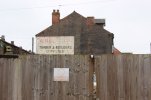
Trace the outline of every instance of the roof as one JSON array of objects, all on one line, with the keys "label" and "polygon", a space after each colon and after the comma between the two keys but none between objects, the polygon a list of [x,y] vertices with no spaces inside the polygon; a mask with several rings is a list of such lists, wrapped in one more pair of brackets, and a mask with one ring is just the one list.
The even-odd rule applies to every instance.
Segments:
[{"label": "roof", "polygon": [[28,52],[28,51],[21,48],[15,45],[8,42],[4,40],[0,39],[0,41],[4,42],[3,43],[8,45],[12,47],[20,49],[28,54],[30,54],[30,52]]},{"label": "roof", "polygon": [[[97,32],[103,31],[101,32],[108,34],[113,34],[101,27],[99,26],[101,25],[94,24],[94,25],[92,29],[91,27],[91,30],[86,24],[86,22],[87,18],[86,18],[75,11],[72,12],[72,13],[60,20],[61,21],[57,24],[50,26],[44,30],[37,34],[36,33],[36,37],[43,36],[59,36],[63,35],[61,36],[69,35],[67,36],[79,34],[81,33],[85,33],[89,31],[95,30],[96,29],[99,30],[101,31],[94,31]],[[93,28],[95,28],[94,30]],[[74,31],[74,34],[73,33]]]},{"label": "roof", "polygon": [[117,48],[113,47],[113,54],[116,55],[121,54],[121,53]]}]

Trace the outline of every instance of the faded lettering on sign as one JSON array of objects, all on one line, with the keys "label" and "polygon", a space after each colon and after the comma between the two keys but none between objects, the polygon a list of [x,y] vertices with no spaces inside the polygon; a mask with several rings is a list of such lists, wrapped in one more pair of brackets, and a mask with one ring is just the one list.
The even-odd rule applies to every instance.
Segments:
[{"label": "faded lettering on sign", "polygon": [[74,54],[74,36],[56,36],[52,37],[37,37],[36,40],[36,45],[37,53],[40,54]]}]

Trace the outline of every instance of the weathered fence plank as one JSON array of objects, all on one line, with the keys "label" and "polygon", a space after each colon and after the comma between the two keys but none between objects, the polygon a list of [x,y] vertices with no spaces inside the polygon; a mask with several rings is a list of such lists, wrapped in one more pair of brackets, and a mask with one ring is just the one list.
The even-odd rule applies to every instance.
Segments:
[{"label": "weathered fence plank", "polygon": [[101,55],[103,56],[99,56],[95,57],[95,68],[97,80],[97,96],[99,99],[100,100],[150,100],[151,98],[151,55],[120,55],[116,56],[110,55]]}]

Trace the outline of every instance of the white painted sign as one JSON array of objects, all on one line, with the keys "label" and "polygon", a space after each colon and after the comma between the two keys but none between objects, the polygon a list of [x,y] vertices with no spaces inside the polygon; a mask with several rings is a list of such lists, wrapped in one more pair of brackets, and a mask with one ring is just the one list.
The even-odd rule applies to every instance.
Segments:
[{"label": "white painted sign", "polygon": [[36,40],[36,50],[37,54],[74,54],[74,36],[54,36],[52,37],[37,37]]},{"label": "white painted sign", "polygon": [[69,81],[69,68],[54,68],[54,81]]}]

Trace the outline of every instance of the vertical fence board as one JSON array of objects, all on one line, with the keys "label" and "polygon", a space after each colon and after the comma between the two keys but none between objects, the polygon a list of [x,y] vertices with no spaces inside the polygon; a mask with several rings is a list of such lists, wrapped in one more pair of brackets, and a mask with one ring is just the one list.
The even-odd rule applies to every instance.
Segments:
[{"label": "vertical fence board", "polygon": [[107,92],[108,92],[107,89],[107,66],[106,68],[107,64],[107,56],[102,56],[97,58],[96,58],[95,62],[96,60],[95,66],[96,64],[96,70],[97,68],[96,72],[96,76],[100,76],[98,77],[96,77],[97,83],[97,98],[98,96],[101,97],[100,100],[107,100],[108,99]]},{"label": "vertical fence board", "polygon": [[0,99],[2,99],[3,91],[2,93],[3,89],[2,91],[3,84],[2,86],[3,80],[3,73],[2,75],[3,69],[3,65],[4,67],[3,62],[4,64],[3,59],[0,59]]},{"label": "vertical fence board", "polygon": [[148,55],[147,55],[143,57],[144,61],[144,100],[148,100],[149,98],[149,86],[150,72],[150,60]]},{"label": "vertical fence board", "polygon": [[151,97],[151,77],[150,79],[151,73],[151,59],[150,54],[148,60],[149,58],[149,65],[150,63],[149,70],[148,69],[149,73],[148,78],[149,76],[148,81],[148,99],[150,99]]},{"label": "vertical fence board", "polygon": [[118,83],[117,81],[118,85],[118,99],[116,100],[125,100],[125,92],[122,90],[126,89],[124,87],[124,78],[123,71],[124,73],[123,64],[122,56],[121,55],[116,58],[117,60],[117,77]]}]

